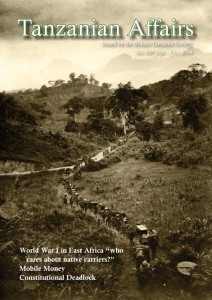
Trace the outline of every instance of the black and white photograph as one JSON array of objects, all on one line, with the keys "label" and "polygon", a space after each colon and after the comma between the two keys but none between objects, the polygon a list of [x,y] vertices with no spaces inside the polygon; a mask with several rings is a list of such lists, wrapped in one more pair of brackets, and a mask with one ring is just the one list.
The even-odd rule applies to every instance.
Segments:
[{"label": "black and white photograph", "polygon": [[0,0],[0,300],[212,300],[212,38],[212,2],[208,0],[128,0],[124,1],[72,0]]}]

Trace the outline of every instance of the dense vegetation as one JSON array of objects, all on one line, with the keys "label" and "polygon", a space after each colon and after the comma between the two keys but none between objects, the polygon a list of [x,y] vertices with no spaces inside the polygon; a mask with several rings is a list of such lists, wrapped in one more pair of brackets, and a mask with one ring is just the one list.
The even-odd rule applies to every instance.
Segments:
[{"label": "dense vegetation", "polygon": [[[177,276],[174,271],[177,263],[182,260],[190,260],[202,264],[207,272],[211,273],[210,254],[211,204],[209,200],[211,196],[212,138],[212,90],[211,86],[212,78],[211,72],[207,72],[205,65],[193,64],[186,70],[182,70],[168,79],[136,89],[129,83],[121,84],[113,91],[109,83],[104,83],[100,86],[93,73],[89,78],[82,74],[77,77],[73,72],[66,83],[62,80],[50,81],[50,87],[43,86],[38,90],[28,90],[10,94],[0,93],[0,157],[3,172],[7,171],[24,170],[28,163],[30,169],[73,164],[75,160],[87,154],[92,154],[116,141],[122,135],[134,131],[136,136],[109,157],[99,162],[89,161],[82,170],[82,174],[75,183],[84,196],[124,211],[130,216],[132,222],[141,221],[149,226],[158,230],[160,237],[160,246],[159,255],[163,276]],[[1,179],[0,199],[3,209],[1,220],[4,247],[2,263],[5,275],[2,280],[7,299],[13,299],[14,295],[10,292],[11,288],[18,293],[17,299],[33,298],[38,300],[38,294],[44,298],[75,299],[86,296],[91,299],[116,299],[117,295],[115,276],[121,271],[117,260],[114,269],[109,265],[95,270],[101,280],[93,285],[74,285],[72,290],[64,283],[51,286],[43,284],[30,292],[17,281],[17,265],[25,258],[18,255],[18,247],[24,243],[30,245],[48,242],[50,246],[57,244],[65,247],[68,242],[75,246],[84,245],[88,246],[91,240],[93,246],[115,245],[114,238],[104,226],[99,228],[94,220],[81,212],[65,211],[61,205],[61,196],[64,192],[60,184],[60,179],[57,174],[51,179],[47,173],[38,177],[34,175],[23,177],[18,189],[14,179]],[[203,281],[203,289],[196,287],[201,294],[205,287]],[[77,264],[73,272],[80,272]],[[9,283],[8,278],[15,278]]]},{"label": "dense vegetation", "polygon": [[[60,177],[56,174],[50,176],[44,173],[42,176],[34,175],[23,177],[19,180],[19,184],[15,185],[15,179],[0,178],[0,183],[3,188],[1,192],[1,198],[7,203],[2,210],[2,215],[0,219],[0,223],[2,232],[1,241],[1,255],[0,259],[1,269],[1,280],[2,296],[6,299],[77,299],[85,296],[94,299],[116,299],[116,291],[114,287],[117,281],[117,277],[121,272],[120,260],[116,254],[113,264],[109,263],[63,263],[59,265],[65,267],[65,274],[79,275],[84,274],[96,274],[98,279],[95,281],[72,281],[70,285],[69,282],[42,281],[20,282],[19,277],[20,273],[19,266],[32,265],[26,262],[27,255],[20,252],[20,247],[44,247],[55,248],[56,246],[64,248],[84,248],[95,247],[99,249],[104,249],[108,247],[114,248],[115,244],[114,238],[105,226],[97,226],[95,219],[81,212],[64,208],[62,200],[63,194],[62,185],[60,185]],[[95,257],[98,255],[90,253],[85,257]],[[62,256],[59,254],[55,255],[49,257],[57,257]],[[55,263],[48,263],[49,266],[55,266]],[[28,272],[24,275],[36,275]],[[45,271],[38,274],[47,275]],[[61,275],[61,273],[54,273],[54,275]],[[108,253],[101,256],[108,256]],[[42,263],[35,264],[42,266]],[[41,254],[43,258],[46,254]]]},{"label": "dense vegetation", "polygon": [[[85,175],[76,183],[79,188],[84,187],[82,191],[83,195],[96,201],[102,203],[108,207],[114,207],[115,210],[126,212],[133,224],[141,222],[151,228],[155,228],[159,234],[159,248],[157,258],[157,262],[161,267],[160,279],[169,287],[173,285],[182,288],[182,283],[185,278],[180,278],[176,268],[177,263],[184,261],[192,261],[198,263],[203,269],[204,278],[200,277],[193,290],[192,293],[197,295],[197,299],[207,299],[206,295],[210,289],[212,264],[211,263],[211,228],[212,224],[211,211],[211,189],[210,185],[211,179],[211,167],[191,168],[185,169],[142,160],[143,148],[143,142],[134,137],[118,150],[117,156],[122,159],[116,164],[97,172],[93,172],[89,174],[89,178]],[[181,299],[179,295],[178,297],[172,299]],[[184,283],[187,288],[189,283]]]},{"label": "dense vegetation", "polygon": [[[181,70],[168,80],[163,81],[136,89],[132,87],[130,81],[126,84],[119,84],[118,89],[112,90],[110,84],[104,83],[100,86],[93,73],[89,78],[82,74],[77,77],[75,73],[71,73],[67,82],[63,80],[49,81],[50,87],[44,85],[38,90],[28,90],[10,94],[2,93],[0,99],[1,112],[0,117],[0,124],[1,137],[0,144],[2,160],[12,160],[32,162],[40,166],[57,165],[71,162],[79,157],[111,142],[115,141],[117,137],[130,130],[136,129],[138,136],[143,140],[151,142],[145,146],[144,155],[147,159],[185,166],[201,163],[205,163],[210,155],[211,142],[209,137],[211,128],[212,105],[211,72],[207,72],[205,66],[200,64],[193,64],[186,70]],[[199,149],[203,140],[207,143],[201,155]],[[179,156],[186,152],[185,162],[179,162]],[[187,135],[191,136],[184,145],[180,145]],[[156,142],[156,146],[152,146],[152,141]],[[187,134],[186,128],[192,132]]]}]

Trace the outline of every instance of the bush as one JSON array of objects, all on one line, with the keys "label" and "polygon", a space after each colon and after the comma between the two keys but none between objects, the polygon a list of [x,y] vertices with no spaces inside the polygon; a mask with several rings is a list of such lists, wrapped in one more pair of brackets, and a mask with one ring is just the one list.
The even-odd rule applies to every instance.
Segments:
[{"label": "bush", "polygon": [[208,101],[206,95],[200,94],[191,94],[186,96],[180,100],[179,105],[180,110],[183,114],[182,113],[183,119],[183,124],[185,128],[191,126],[194,131],[198,132],[202,131],[205,127],[205,125],[200,116],[202,114],[206,113],[208,109]]},{"label": "bush", "polygon": [[196,261],[198,257],[198,253],[202,251],[204,242],[208,240],[210,236],[210,219],[200,219],[196,218],[194,219],[186,218],[178,224],[177,229],[176,227],[172,230],[170,230],[167,236],[167,244],[170,249],[171,246],[170,256],[170,260],[175,264],[181,261],[186,260]]},{"label": "bush", "polygon": [[108,167],[108,164],[106,162],[102,161],[96,162],[92,160],[90,160],[86,165],[84,168],[82,168],[83,171],[92,172],[98,171],[100,170]]},{"label": "bush", "polygon": [[68,120],[68,121],[65,127],[65,131],[70,132],[78,132],[79,127],[77,123],[72,119]]},{"label": "bush", "polygon": [[186,142],[189,141],[194,141],[195,139],[195,133],[189,128],[188,128],[183,132],[182,139],[182,140]]},{"label": "bush", "polygon": [[196,261],[196,260],[198,256],[197,252],[190,246],[186,244],[185,245],[179,246],[170,251],[171,257],[171,262],[175,264],[176,264],[182,261],[188,261],[186,260],[192,261]]},{"label": "bush", "polygon": [[185,153],[184,154],[180,159],[176,161],[176,164],[177,166],[186,168],[193,165],[197,165],[203,162],[204,159],[202,153],[200,151],[196,150],[197,151],[193,151]]},{"label": "bush", "polygon": [[143,154],[145,159],[152,161],[160,161],[166,164],[171,165],[175,165],[179,167],[187,168],[193,166],[201,164],[205,164],[210,167],[212,164],[211,154],[212,142],[211,131],[206,131],[200,135],[195,134],[194,132],[189,129],[187,129],[177,135],[178,137],[177,139],[173,138],[162,143],[152,142],[146,143],[141,150]]},{"label": "bush", "polygon": [[103,160],[110,165],[113,164],[121,162],[121,158],[117,155],[112,156],[111,154],[111,156]]},{"label": "bush", "polygon": [[144,121],[140,123],[137,123],[136,126],[136,131],[139,135],[141,134],[143,138],[143,140],[148,141],[149,141],[153,132],[153,127],[151,123]]},{"label": "bush", "polygon": [[[65,274],[70,273],[74,275],[86,274],[95,274],[98,280],[91,282],[72,282],[68,283],[52,281],[47,282],[41,281],[38,286],[32,283],[29,289],[27,284],[21,284],[19,278],[19,266],[26,263],[26,259],[25,254],[20,253],[20,247],[34,247],[34,246],[55,248],[57,245],[67,249],[70,245],[74,248],[85,248],[89,247],[104,248],[108,247],[115,248],[115,243],[114,238],[105,226],[98,227],[94,218],[79,211],[74,211],[67,214],[66,209],[62,208],[58,205],[58,199],[61,203],[61,197],[54,186],[58,186],[60,180],[60,176],[56,177],[47,175],[42,177],[35,174],[30,179],[27,177],[21,177],[21,191],[17,196],[16,202],[25,202],[24,210],[19,209],[10,214],[10,219],[0,218],[2,247],[0,260],[1,270],[1,279],[2,295],[6,295],[7,299],[65,299],[84,299],[86,294],[87,299],[110,299],[106,295],[113,294],[116,289],[116,280],[113,278],[119,278],[121,271],[121,265],[119,266],[120,261],[117,259],[117,255],[113,255],[115,258],[112,264],[73,264],[62,262],[65,269]],[[87,257],[93,257],[95,254],[88,254]],[[58,252],[54,257],[61,256]],[[42,267],[42,262],[37,264]],[[40,275],[46,275],[43,271]],[[46,257],[43,253],[41,257]],[[104,257],[108,256],[107,252]],[[50,266],[54,264],[49,263]]]},{"label": "bush", "polygon": [[163,146],[161,146],[158,144],[147,144],[143,150],[143,154],[145,158],[146,159],[152,161],[161,161],[164,156],[166,152],[166,149],[163,148]]}]

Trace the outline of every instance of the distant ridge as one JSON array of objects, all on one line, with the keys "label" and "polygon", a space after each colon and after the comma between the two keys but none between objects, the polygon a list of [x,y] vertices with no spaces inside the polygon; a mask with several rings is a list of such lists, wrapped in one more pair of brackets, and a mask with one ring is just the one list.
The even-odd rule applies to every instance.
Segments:
[{"label": "distant ridge", "polygon": [[[156,82],[165,79],[169,79],[172,75],[176,73],[182,69],[187,69],[190,64],[195,63],[200,63],[205,64],[209,71],[212,67],[212,53],[204,53],[200,50],[192,47],[193,55],[178,55],[150,56],[144,55],[141,59],[139,55],[138,58],[133,58],[127,54],[122,54],[118,56],[113,58],[100,70],[96,74],[101,81],[105,81],[113,83],[113,85],[117,85],[120,82],[124,82],[131,81],[134,86],[137,87],[147,84]],[[185,51],[189,48],[180,48],[176,47],[171,49],[172,50],[178,52],[183,50]],[[153,48],[156,50],[162,50],[159,48]],[[141,48],[145,51],[148,49]],[[166,50],[169,52],[170,48]]]},{"label": "distant ridge", "polygon": [[[124,83],[131,81],[133,86],[138,87],[147,84],[170,78],[174,74],[183,69],[187,69],[190,64],[195,63],[204,63],[209,71],[212,67],[212,53],[204,53],[200,50],[192,47],[193,55],[179,55],[149,56],[145,55],[134,58],[124,52],[108,61],[102,68],[95,72],[96,78],[100,83],[105,82],[112,83],[114,89],[120,82]],[[58,79],[69,80],[69,74],[73,72],[77,75],[82,74],[88,75],[94,72],[80,66],[67,59],[56,59],[40,70],[36,77],[40,85],[47,84],[49,80],[54,80]],[[180,48],[176,47],[167,49],[167,51],[173,50],[175,51],[186,50],[189,48]],[[147,51],[149,49],[143,48],[141,50]],[[154,48],[154,50],[162,50],[159,48]]]},{"label": "distant ridge", "polygon": [[74,63],[69,60],[63,59],[57,59],[53,61],[45,67],[40,70],[38,74],[39,77],[44,79],[45,80],[52,80],[61,79],[68,80],[69,78],[69,74],[73,72],[77,74],[75,75],[79,75],[81,73],[86,74],[84,73],[88,73],[88,69],[87,71],[86,69],[81,67]]}]

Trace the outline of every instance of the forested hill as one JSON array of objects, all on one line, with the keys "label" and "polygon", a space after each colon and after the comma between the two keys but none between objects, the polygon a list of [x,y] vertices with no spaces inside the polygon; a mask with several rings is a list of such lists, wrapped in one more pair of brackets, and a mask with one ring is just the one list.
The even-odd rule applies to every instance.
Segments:
[{"label": "forested hill", "polygon": [[150,103],[170,104],[172,103],[178,105],[179,101],[185,94],[196,91],[203,93],[207,93],[212,97],[212,89],[211,85],[212,81],[212,71],[207,72],[205,65],[200,64],[196,63],[189,66],[188,69],[181,70],[175,74],[168,80],[163,80],[156,83],[145,86],[143,86],[149,97]]},{"label": "forested hill", "polygon": [[172,76],[169,80],[165,80],[136,89],[132,87],[131,83],[121,84],[115,90],[111,88],[111,84],[105,82],[100,86],[93,73],[89,78],[82,74],[76,77],[75,73],[71,73],[67,82],[63,80],[49,81],[49,87],[44,85],[39,89],[31,89],[8,94],[1,92],[0,99],[0,161],[11,160],[29,162],[39,166],[66,165],[76,159],[100,147],[107,145],[128,130],[137,130],[144,137],[146,133],[154,139],[156,135],[152,131],[151,127],[158,115],[160,120],[170,123],[176,123],[172,133],[179,132],[179,126],[184,122],[185,127],[193,126],[194,131],[205,128],[211,123],[212,73],[206,71],[206,66],[197,63],[189,66],[187,70],[182,70]]},{"label": "forested hill", "polygon": [[92,82],[92,84],[79,82],[78,78],[74,79],[72,84],[59,80],[50,83],[50,87],[43,86],[39,89],[31,89],[9,93],[0,93],[0,162],[13,161],[29,163],[33,164],[36,168],[67,165],[86,154],[90,153],[94,150],[95,146],[85,135],[78,138],[77,134],[67,133],[64,130],[69,117],[64,106],[70,99],[83,100],[89,108],[87,110],[95,108],[101,110],[101,99],[105,97],[105,93],[108,93],[108,89],[110,85],[99,86],[97,81]]},{"label": "forested hill", "polygon": [[8,159],[33,163],[38,166],[47,165],[53,160],[57,160],[61,161],[67,157],[67,151],[68,145],[66,141],[57,137],[59,136],[51,135],[46,135],[42,134],[37,125],[36,116],[21,106],[12,96],[2,93],[0,96],[0,137],[1,135],[0,144],[0,159],[4,160]]}]

